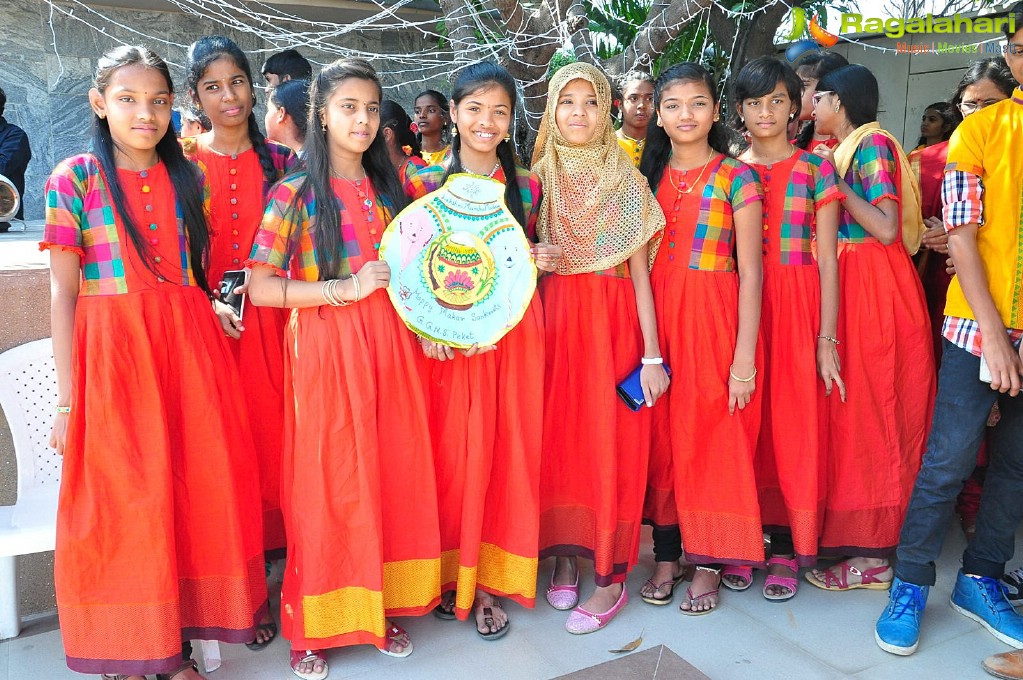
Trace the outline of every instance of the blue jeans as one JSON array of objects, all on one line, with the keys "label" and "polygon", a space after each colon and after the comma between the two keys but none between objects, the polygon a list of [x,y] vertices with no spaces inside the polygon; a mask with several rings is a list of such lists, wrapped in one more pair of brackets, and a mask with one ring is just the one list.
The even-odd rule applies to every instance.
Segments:
[{"label": "blue jeans", "polygon": [[977,452],[985,432],[987,418],[992,405],[998,400],[1002,418],[992,433],[989,465],[976,521],[976,534],[963,555],[963,571],[969,574],[998,578],[1004,573],[1005,565],[1014,553],[1016,529],[1023,517],[1023,395],[1012,397],[996,392],[978,378],[980,358],[945,340],[932,427],[920,472],[916,480],[900,536],[895,573],[901,580],[917,585],[935,585],[935,561],[939,556],[958,494],[975,467]]}]

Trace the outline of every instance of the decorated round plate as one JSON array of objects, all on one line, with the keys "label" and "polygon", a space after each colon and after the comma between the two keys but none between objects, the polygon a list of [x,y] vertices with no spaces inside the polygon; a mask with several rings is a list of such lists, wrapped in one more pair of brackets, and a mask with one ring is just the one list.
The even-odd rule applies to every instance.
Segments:
[{"label": "decorated round plate", "polygon": [[529,305],[536,286],[536,270],[524,232],[504,203],[504,185],[494,180],[466,174],[455,174],[440,189],[412,203],[393,219],[382,236],[378,256],[392,268],[388,293],[399,315],[408,327],[421,336],[457,348],[494,344],[520,321]]}]

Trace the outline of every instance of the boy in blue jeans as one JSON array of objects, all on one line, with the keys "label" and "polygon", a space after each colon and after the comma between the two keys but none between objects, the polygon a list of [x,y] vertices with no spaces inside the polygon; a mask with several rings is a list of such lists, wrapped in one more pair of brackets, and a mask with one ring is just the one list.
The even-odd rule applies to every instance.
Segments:
[{"label": "boy in blue jeans", "polygon": [[[1023,516],[1023,397],[1019,397],[1023,375],[1020,343],[1023,333],[1023,92],[1018,87],[1011,98],[968,116],[950,139],[943,193],[945,227],[949,234],[948,247],[958,271],[949,288],[943,330],[943,353],[932,430],[902,528],[889,604],[875,626],[875,639],[883,650],[904,656],[915,652],[929,587],[935,583],[935,566],[958,494],[973,469],[989,411],[997,400],[1003,417],[992,433],[990,464],[976,522],[976,534],[967,547],[951,599],[953,609],[978,622],[1002,642],[1023,649],[1023,619],[1007,600],[998,581],[1014,551],[1016,529]],[[1005,59],[1017,81],[1023,82],[1023,1],[1010,8]],[[980,379],[982,356],[990,373],[990,385]]]}]

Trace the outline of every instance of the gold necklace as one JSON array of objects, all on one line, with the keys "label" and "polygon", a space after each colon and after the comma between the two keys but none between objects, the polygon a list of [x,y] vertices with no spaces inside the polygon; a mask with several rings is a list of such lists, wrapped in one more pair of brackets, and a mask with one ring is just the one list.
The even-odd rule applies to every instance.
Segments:
[{"label": "gold necklace", "polygon": [[682,182],[684,189],[676,185],[671,175],[672,168],[669,159],[668,172],[669,183],[675,188],[679,195],[687,195],[691,193],[699,183],[703,175],[710,163],[717,153],[711,148],[711,153],[696,179],[692,185],[688,185],[686,181],[686,175],[689,170],[679,171],[683,173]]}]

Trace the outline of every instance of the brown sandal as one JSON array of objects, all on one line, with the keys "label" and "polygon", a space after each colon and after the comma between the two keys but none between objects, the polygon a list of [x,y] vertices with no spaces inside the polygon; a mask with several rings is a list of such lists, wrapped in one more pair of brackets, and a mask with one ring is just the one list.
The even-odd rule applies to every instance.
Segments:
[{"label": "brown sandal", "polygon": [[190,669],[196,671],[198,674],[198,667],[195,661],[191,660],[187,660],[179,667],[175,670],[167,674],[157,674],[156,676],[157,680],[175,680],[176,677],[183,672]]}]

